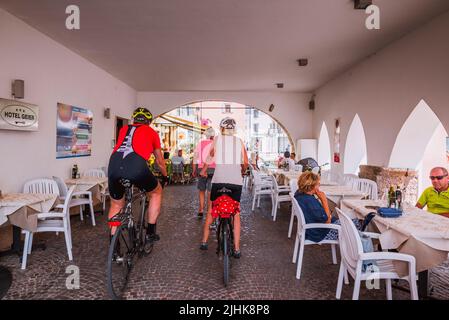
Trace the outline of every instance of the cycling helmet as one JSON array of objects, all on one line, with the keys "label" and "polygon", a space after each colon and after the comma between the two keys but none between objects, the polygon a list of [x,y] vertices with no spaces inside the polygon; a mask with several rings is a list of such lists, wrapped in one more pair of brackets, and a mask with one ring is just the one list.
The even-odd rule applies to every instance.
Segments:
[{"label": "cycling helmet", "polygon": [[220,128],[223,129],[234,130],[236,126],[236,123],[234,119],[229,117],[225,117],[227,118],[222,119],[220,123]]},{"label": "cycling helmet", "polygon": [[135,123],[136,122],[150,124],[153,119],[153,116],[151,112],[147,109],[143,107],[139,107],[134,110],[132,117]]},{"label": "cycling helmet", "polygon": [[210,127],[204,131],[204,136],[205,134],[206,138],[210,138],[215,136],[215,130],[211,127]]}]

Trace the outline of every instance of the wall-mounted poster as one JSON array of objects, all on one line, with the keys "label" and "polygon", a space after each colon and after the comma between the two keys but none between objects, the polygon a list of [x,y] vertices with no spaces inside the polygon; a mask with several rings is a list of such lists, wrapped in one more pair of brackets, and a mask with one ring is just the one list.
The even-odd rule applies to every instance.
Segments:
[{"label": "wall-mounted poster", "polygon": [[78,107],[60,103],[57,103],[57,144],[56,149],[57,155],[57,159],[63,158],[87,156],[91,156],[92,134],[92,125],[93,115],[90,110]]},{"label": "wall-mounted poster", "polygon": [[340,123],[340,119],[336,119],[335,122],[334,144],[334,154],[333,159],[335,163],[340,163]]},{"label": "wall-mounted poster", "polygon": [[35,105],[16,100],[0,99],[0,129],[12,130],[29,131],[37,131],[38,129],[39,108]]}]

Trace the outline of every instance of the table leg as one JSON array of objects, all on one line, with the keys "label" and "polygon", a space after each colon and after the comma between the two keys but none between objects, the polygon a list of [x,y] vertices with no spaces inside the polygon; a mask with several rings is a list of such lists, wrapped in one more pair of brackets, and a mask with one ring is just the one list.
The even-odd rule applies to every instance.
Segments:
[{"label": "table leg", "polygon": [[429,292],[428,288],[429,282],[429,275],[428,270],[423,271],[419,272],[418,277],[418,294],[420,299],[427,299],[429,296]]},{"label": "table leg", "polygon": [[[19,258],[20,263],[21,262],[24,243],[21,239],[21,228],[13,225],[13,242],[11,246],[11,249],[6,251],[0,252],[0,256],[6,256],[10,255],[17,254]],[[37,249],[41,249],[45,251],[46,247],[45,243],[36,243],[32,245],[32,250]]]},{"label": "table leg", "polygon": [[12,275],[10,271],[6,268],[2,266],[0,266],[0,300],[5,296],[10,287],[12,283]]}]

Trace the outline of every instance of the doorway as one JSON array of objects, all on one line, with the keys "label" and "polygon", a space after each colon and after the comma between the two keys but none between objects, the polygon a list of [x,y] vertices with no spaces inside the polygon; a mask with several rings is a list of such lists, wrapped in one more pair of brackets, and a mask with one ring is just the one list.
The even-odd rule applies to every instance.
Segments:
[{"label": "doorway", "polygon": [[117,142],[119,133],[121,128],[129,124],[129,119],[123,118],[116,116],[115,127],[115,135],[114,146],[116,142]]}]

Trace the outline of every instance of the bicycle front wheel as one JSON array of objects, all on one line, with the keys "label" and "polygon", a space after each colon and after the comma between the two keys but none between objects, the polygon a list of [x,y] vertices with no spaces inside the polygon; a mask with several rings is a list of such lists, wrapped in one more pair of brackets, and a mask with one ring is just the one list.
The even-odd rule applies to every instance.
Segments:
[{"label": "bicycle front wheel", "polygon": [[107,285],[108,293],[112,299],[122,299],[124,290],[125,290],[132,265],[133,249],[133,240],[128,227],[122,225],[116,229],[116,231],[111,241],[108,254],[107,273]]}]

